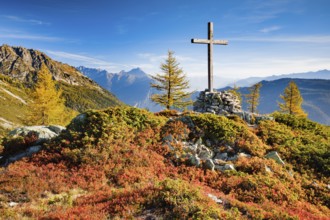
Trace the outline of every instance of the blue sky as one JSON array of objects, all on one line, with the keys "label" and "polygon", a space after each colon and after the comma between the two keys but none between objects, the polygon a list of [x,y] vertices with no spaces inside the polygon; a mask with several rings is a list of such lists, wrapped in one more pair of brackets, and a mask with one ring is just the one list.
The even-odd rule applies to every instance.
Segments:
[{"label": "blue sky", "polygon": [[194,44],[190,43],[191,38],[207,38],[207,22],[212,21],[214,25],[214,38],[229,40],[229,46],[214,46],[214,72],[216,77],[225,78],[244,78],[250,76],[263,76],[296,72],[304,72],[330,68],[330,0],[186,0],[51,0],[10,0],[1,2],[0,13],[0,43],[37,49],[41,50],[56,60],[75,66],[81,65],[106,69],[111,72],[118,72],[122,70],[129,70],[135,67],[141,67],[145,72],[152,74],[158,72],[160,63],[166,58],[166,54],[169,49],[174,51],[183,69],[189,77],[207,77],[207,45]]}]

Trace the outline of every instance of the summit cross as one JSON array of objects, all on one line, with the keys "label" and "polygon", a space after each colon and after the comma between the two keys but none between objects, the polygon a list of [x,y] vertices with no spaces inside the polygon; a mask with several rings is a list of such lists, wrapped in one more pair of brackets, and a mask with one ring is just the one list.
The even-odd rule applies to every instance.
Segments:
[{"label": "summit cross", "polygon": [[209,92],[213,92],[213,44],[218,45],[227,45],[229,41],[225,40],[214,40],[213,37],[213,24],[212,22],[208,22],[208,39],[191,39],[191,43],[204,44],[208,44],[208,88]]}]

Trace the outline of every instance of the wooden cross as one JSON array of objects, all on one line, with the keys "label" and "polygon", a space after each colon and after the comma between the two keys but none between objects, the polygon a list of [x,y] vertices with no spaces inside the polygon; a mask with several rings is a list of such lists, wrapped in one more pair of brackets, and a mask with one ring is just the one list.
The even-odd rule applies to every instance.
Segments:
[{"label": "wooden cross", "polygon": [[213,37],[213,24],[212,22],[208,22],[208,39],[191,39],[191,43],[204,44],[208,44],[208,88],[209,92],[213,92],[213,44],[220,45],[227,45],[228,43],[228,41],[224,40],[214,40]]}]

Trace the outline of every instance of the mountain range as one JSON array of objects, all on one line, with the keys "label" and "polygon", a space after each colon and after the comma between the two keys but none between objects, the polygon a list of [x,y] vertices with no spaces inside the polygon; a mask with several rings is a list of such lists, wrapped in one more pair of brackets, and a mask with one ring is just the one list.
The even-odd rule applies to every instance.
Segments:
[{"label": "mountain range", "polygon": [[[328,107],[330,104],[330,79],[330,70],[319,70],[321,71],[289,74],[265,77],[252,77],[235,82],[235,85],[246,85],[245,87],[241,87],[239,90],[242,95],[247,94],[249,86],[261,81],[263,85],[260,91],[260,103],[258,107],[259,112],[264,114],[273,112],[279,110],[278,106],[278,102],[281,102],[280,97],[290,80],[294,80],[297,84],[300,90],[304,100],[302,108],[308,112],[309,118],[320,123],[330,125],[330,110]],[[84,74],[98,83],[104,88],[115,94],[123,102],[132,106],[137,106],[143,108],[147,108],[152,111],[159,111],[161,108],[150,101],[149,97],[154,91],[150,89],[151,77],[138,67],[127,72],[123,71],[116,73],[110,73],[105,70],[84,67],[80,65],[77,69]],[[243,109],[247,110],[247,107],[243,96]],[[230,89],[231,87],[218,88],[219,91]],[[198,91],[191,97],[194,101],[198,93]]]},{"label": "mountain range", "polygon": [[99,109],[111,106],[119,105],[123,105],[115,96],[105,89],[101,87],[91,79],[85,76],[74,67],[53,60],[44,53],[37,50],[22,48],[24,47],[13,47],[6,45],[1,45],[0,50],[0,127],[9,128],[16,125],[23,124],[27,111],[28,103],[31,103],[31,90],[37,79],[38,72],[42,64],[46,65],[53,77],[57,82],[59,87],[63,90],[63,94],[66,100],[66,106],[76,111],[82,112],[88,109]]},{"label": "mountain range", "polygon": [[[259,113],[266,114],[274,112],[279,110],[278,103],[283,101],[280,97],[281,94],[284,94],[284,90],[288,85],[290,81],[294,81],[297,85],[303,98],[303,102],[302,107],[308,114],[308,118],[314,121],[318,122],[322,124],[330,125],[330,80],[322,79],[299,79],[283,78],[278,80],[267,81],[265,80],[261,81],[262,85],[260,92],[260,97],[259,104],[257,108]],[[244,110],[247,110],[247,106],[244,95],[249,93],[249,87],[242,87],[238,89],[242,96],[242,106]],[[230,89],[232,87],[226,87],[217,90],[221,91]]]},{"label": "mountain range", "polygon": [[237,80],[239,81],[229,83],[228,86],[234,87],[233,86],[235,85],[239,87],[244,87],[251,86],[254,84],[264,80],[267,81],[271,81],[284,78],[306,79],[330,79],[330,71],[326,69],[323,70],[306,72],[302,73],[295,73],[287,74],[275,75],[264,77],[251,77],[243,79]]},{"label": "mountain range", "polygon": [[117,96],[120,100],[129,105],[134,106],[141,108],[147,108],[152,111],[158,111],[162,108],[150,101],[150,95],[155,92],[151,87],[150,89],[150,84],[152,81],[151,77],[140,68],[135,68],[129,71],[122,71],[118,73],[111,73],[105,70],[90,68],[81,66],[77,67],[77,71],[78,70],[96,82],[101,86]]}]

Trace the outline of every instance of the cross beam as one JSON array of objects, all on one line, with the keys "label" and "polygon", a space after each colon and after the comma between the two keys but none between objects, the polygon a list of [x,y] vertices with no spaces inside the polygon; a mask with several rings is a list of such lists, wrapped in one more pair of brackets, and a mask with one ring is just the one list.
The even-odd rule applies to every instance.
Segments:
[{"label": "cross beam", "polygon": [[208,24],[208,39],[191,39],[191,43],[204,44],[208,44],[208,90],[211,92],[213,92],[213,44],[220,45],[227,45],[228,43],[228,41],[224,40],[214,40],[213,37],[213,24],[214,23],[210,22]]}]

